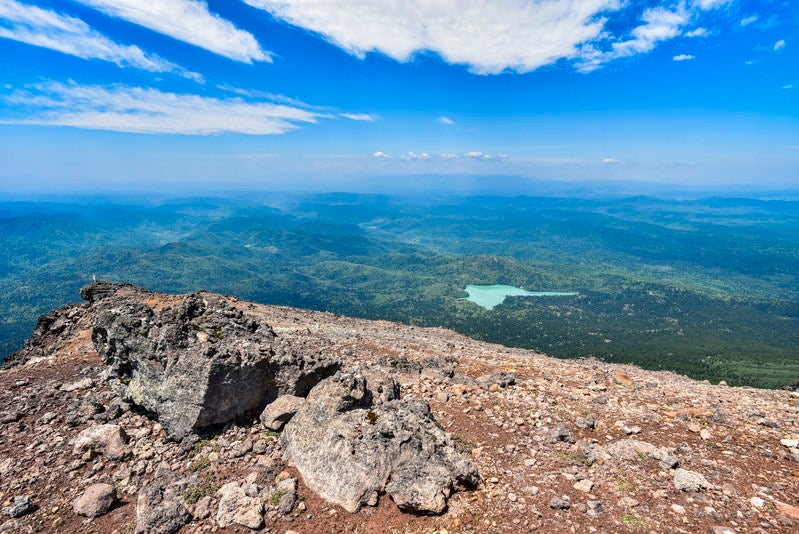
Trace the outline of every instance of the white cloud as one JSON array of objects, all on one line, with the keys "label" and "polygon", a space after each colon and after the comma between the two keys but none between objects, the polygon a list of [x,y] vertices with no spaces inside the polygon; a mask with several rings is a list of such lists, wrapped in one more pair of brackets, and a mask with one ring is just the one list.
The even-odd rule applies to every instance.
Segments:
[{"label": "white cloud", "polygon": [[740,21],[740,25],[743,26],[747,26],[755,22],[759,19],[758,15],[752,15],[744,18]]},{"label": "white cloud", "polygon": [[431,156],[426,152],[418,153],[418,154],[412,151],[410,151],[402,158],[410,161],[423,160],[430,160]]},{"label": "white cloud", "polygon": [[689,61],[695,59],[695,56],[688,54],[681,54],[673,57],[673,61],[679,62],[684,61]]},{"label": "white cloud", "polygon": [[30,106],[40,111],[23,119],[1,121],[7,123],[68,126],[80,128],[140,133],[159,133],[201,135],[225,133],[260,134],[278,134],[297,128],[299,123],[313,123],[321,116],[309,111],[269,102],[246,102],[239,98],[217,99],[188,94],[165,93],[154,89],[123,86],[94,86],[50,82],[30,87],[26,90],[15,92],[3,98],[16,110]]},{"label": "white cloud", "polygon": [[263,50],[252,34],[237,28],[230,22],[210,12],[206,3],[201,0],[76,0],[82,3],[95,8],[110,16],[120,18],[237,61],[249,63],[253,61],[271,61],[270,54]]},{"label": "white cloud", "polygon": [[393,159],[393,157],[386,153],[379,151],[373,153],[373,157],[377,158],[378,159]]},{"label": "white cloud", "polygon": [[449,153],[443,153],[445,154],[441,154],[440,157],[441,159],[446,160],[457,159],[459,156],[457,154]]},{"label": "white cloud", "polygon": [[682,34],[684,26],[690,22],[690,15],[681,4],[674,11],[660,7],[645,10],[641,17],[642,23],[631,31],[629,38],[612,42],[609,48],[599,48],[591,44],[583,48],[581,61],[577,65],[582,72],[589,72],[599,68],[608,62],[617,59],[647,53],[653,50],[660,42],[672,39]]},{"label": "white cloud", "polygon": [[620,163],[620,160],[614,158],[605,157],[602,161],[603,164],[613,164]]},{"label": "white cloud", "polygon": [[786,44],[785,40],[780,39],[774,44],[773,49],[775,51],[779,51],[785,48]]},{"label": "white cloud", "polygon": [[0,0],[0,36],[35,46],[46,48],[85,59],[97,59],[110,62],[122,67],[131,67],[152,72],[162,73],[171,72],[202,82],[202,78],[199,74],[189,72],[177,65],[155,55],[146,53],[138,47],[119,44],[96,31],[80,19],[11,0]]},{"label": "white cloud", "polygon": [[703,27],[699,27],[699,28],[685,32],[685,37],[705,37],[709,35],[709,31],[707,29]]},{"label": "white cloud", "polygon": [[718,8],[731,3],[734,0],[696,0],[695,2],[699,8],[706,10]]},{"label": "white cloud", "polygon": [[320,34],[339,47],[359,57],[374,51],[382,53],[398,61],[408,61],[418,52],[433,51],[448,63],[467,65],[472,72],[479,74],[496,74],[508,70],[524,73],[563,59],[578,56],[580,45],[598,38],[603,33],[607,13],[622,8],[622,0],[463,0],[459,2],[424,0],[391,1],[353,0],[346,2],[332,2],[328,0],[243,0],[248,3],[292,24]]},{"label": "white cloud", "polygon": [[374,122],[377,118],[374,114],[354,113],[341,113],[340,116],[351,120],[356,121]]},{"label": "white cloud", "polygon": [[793,89],[796,87],[792,84],[787,84],[782,87],[782,89],[788,90]]},{"label": "white cloud", "polygon": [[454,125],[455,123],[453,120],[445,116],[440,116],[437,120],[438,123],[446,125]]}]

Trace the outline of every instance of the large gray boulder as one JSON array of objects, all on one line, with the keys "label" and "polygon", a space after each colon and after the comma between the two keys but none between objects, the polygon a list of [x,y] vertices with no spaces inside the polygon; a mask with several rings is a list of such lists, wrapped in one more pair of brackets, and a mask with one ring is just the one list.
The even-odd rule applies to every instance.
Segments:
[{"label": "large gray boulder", "polygon": [[435,420],[426,402],[416,399],[400,400],[398,385],[385,369],[377,371],[361,369],[341,372],[315,386],[293,418],[286,424],[281,439],[286,459],[297,467],[307,485],[325,499],[353,513],[366,504],[376,504],[379,493],[387,492],[401,510],[419,513],[442,513],[446,508],[447,499],[456,488],[475,486],[479,478],[475,464],[456,450],[450,437]]},{"label": "large gray boulder", "polygon": [[186,294],[176,305],[153,309],[149,303],[159,301],[154,294],[132,286],[99,282],[83,288],[81,294],[95,310],[92,326],[92,339],[96,349],[109,366],[108,376],[123,397],[153,414],[176,441],[207,427],[227,423],[236,419],[257,417],[265,405],[283,394],[305,396],[314,385],[337,370],[341,364],[336,360],[302,350],[294,350],[281,342],[269,325],[256,316],[247,314],[233,306],[228,299],[220,295],[201,292]]}]

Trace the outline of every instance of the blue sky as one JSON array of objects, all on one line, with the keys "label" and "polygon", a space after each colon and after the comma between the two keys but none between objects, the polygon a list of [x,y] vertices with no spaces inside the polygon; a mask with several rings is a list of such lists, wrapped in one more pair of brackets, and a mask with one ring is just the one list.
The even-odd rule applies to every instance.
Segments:
[{"label": "blue sky", "polygon": [[395,180],[407,175],[491,175],[574,181],[627,180],[684,185],[798,187],[799,183],[799,3],[792,0],[143,0],[0,0],[0,191],[166,190],[316,187],[335,190],[357,181]]}]

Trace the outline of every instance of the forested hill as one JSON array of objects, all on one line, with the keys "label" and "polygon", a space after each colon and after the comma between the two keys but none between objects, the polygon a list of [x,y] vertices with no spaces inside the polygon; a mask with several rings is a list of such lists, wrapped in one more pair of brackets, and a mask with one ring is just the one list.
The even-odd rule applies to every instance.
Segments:
[{"label": "forested hill", "polygon": [[[677,201],[642,197],[595,199],[537,197],[422,197],[345,194],[260,194],[246,198],[203,198],[144,200],[87,198],[44,202],[0,202],[0,229],[6,253],[0,259],[0,353],[13,353],[30,334],[38,315],[77,297],[78,289],[95,276],[172,292],[207,289],[265,303],[289,305],[354,316],[449,327],[479,339],[536,349],[557,357],[589,357],[628,362],[655,369],[671,369],[694,377],[774,388],[799,381],[799,202],[717,198]],[[530,290],[575,291],[578,296],[551,298],[510,297],[490,312],[464,299],[467,284],[506,284]]]}]

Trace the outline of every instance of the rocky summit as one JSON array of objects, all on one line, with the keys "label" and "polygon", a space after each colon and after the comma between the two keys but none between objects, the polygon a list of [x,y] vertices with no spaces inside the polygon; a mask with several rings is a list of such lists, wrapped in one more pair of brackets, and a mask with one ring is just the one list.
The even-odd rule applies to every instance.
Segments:
[{"label": "rocky summit", "polygon": [[41,317],[31,337],[0,372],[0,532],[268,532],[281,533],[358,532],[796,532],[799,528],[799,392],[735,388],[694,381],[677,375],[588,360],[557,360],[534,352],[481,343],[452,332],[252,303],[214,293],[162,294],[129,285],[97,282],[82,289],[83,303],[66,305]]}]

